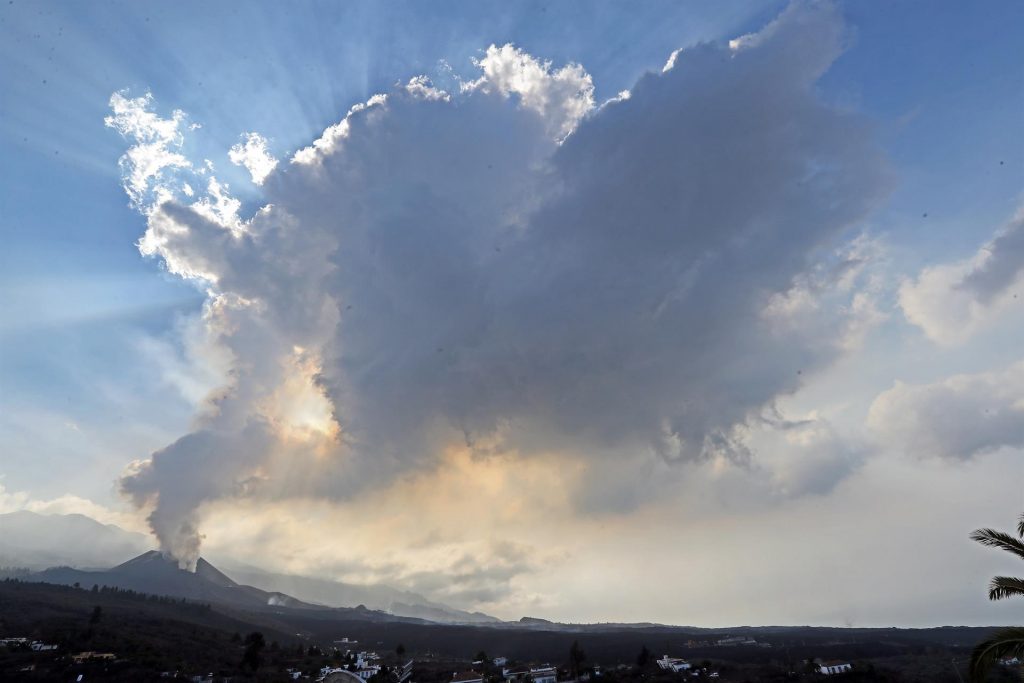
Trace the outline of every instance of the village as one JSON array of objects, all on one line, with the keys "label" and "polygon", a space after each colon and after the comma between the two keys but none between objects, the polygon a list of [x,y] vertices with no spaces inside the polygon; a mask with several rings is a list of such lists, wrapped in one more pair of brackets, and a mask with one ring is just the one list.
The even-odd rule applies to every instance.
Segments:
[{"label": "village", "polygon": [[[284,648],[275,642],[268,645],[257,632],[242,639],[238,633],[232,640],[241,650],[241,670],[231,673],[191,672],[178,669],[153,672],[160,680],[182,680],[191,683],[218,683],[237,680],[315,681],[319,683],[586,683],[599,680],[610,682],[635,679],[658,681],[706,680],[715,682],[742,679],[722,675],[721,667],[729,670],[728,661],[692,660],[666,654],[654,660],[645,646],[634,663],[590,663],[578,642],[574,642],[568,653],[567,662],[559,666],[546,662],[517,661],[505,656],[488,657],[486,653],[479,651],[473,659],[459,660],[426,651],[410,657],[401,643],[392,651],[359,648],[358,640],[342,637],[328,645],[304,644]],[[117,673],[131,663],[129,658],[114,653],[88,650],[62,652],[59,645],[23,636],[0,637],[0,653],[23,654],[27,661],[14,671],[30,681],[35,673],[61,668],[77,683],[95,680],[121,679]],[[854,667],[849,661],[816,659],[802,661],[795,675],[835,676],[851,672]],[[738,647],[769,647],[748,637],[725,637],[710,644],[723,649]],[[687,647],[697,647],[709,643],[691,641]]]},{"label": "village", "polygon": [[[938,629],[842,629],[807,627],[743,627],[728,631],[648,625],[573,625],[531,620],[488,627],[395,620],[353,609],[362,619],[339,620],[333,612],[284,610],[249,612],[123,590],[90,589],[8,579],[0,582],[0,681],[89,683],[95,681],[222,683],[303,681],[321,683],[732,683],[828,681],[903,683],[958,683],[972,646],[984,629],[953,627]],[[1000,660],[991,681],[1013,681],[1020,664],[1011,657]]]}]

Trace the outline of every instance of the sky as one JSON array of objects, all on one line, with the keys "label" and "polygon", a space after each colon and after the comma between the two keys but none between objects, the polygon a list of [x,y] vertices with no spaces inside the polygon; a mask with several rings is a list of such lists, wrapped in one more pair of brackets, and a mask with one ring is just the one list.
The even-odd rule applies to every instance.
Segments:
[{"label": "sky", "polygon": [[1015,623],[1017,608],[985,600],[988,578],[1020,571],[1012,561],[967,539],[976,527],[1010,528],[1024,507],[1024,135],[1024,6],[1015,2],[647,2],[50,3],[13,0],[0,6],[0,479],[0,511],[78,512],[154,535],[154,543],[188,567],[202,553],[287,572],[412,589],[438,601],[511,619],[527,615],[571,622],[640,621],[713,626],[748,624],[923,625]]}]

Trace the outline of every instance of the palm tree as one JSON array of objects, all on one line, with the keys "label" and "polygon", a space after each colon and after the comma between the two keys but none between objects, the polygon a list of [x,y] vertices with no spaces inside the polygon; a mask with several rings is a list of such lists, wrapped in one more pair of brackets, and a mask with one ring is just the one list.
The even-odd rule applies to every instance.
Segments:
[{"label": "palm tree", "polygon": [[[970,664],[970,672],[971,680],[978,683],[984,680],[986,674],[993,664],[1003,658],[1014,657],[1024,661],[1024,627],[1012,627],[1000,630],[990,638],[978,644],[972,653]],[[1016,537],[1007,533],[988,528],[978,529],[971,534],[971,539],[986,546],[1002,549],[1024,560],[1024,514],[1018,521]],[[999,600],[1013,596],[1024,596],[1024,579],[1004,576],[995,576],[989,584],[989,600]],[[1020,671],[1024,681],[1024,666]]]}]

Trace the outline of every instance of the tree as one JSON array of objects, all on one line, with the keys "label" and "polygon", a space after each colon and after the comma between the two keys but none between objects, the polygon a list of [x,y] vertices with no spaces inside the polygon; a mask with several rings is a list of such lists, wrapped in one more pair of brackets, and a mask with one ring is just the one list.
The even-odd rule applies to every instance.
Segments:
[{"label": "tree", "polygon": [[100,622],[102,615],[102,607],[98,605],[93,608],[89,621],[89,623],[92,625],[98,624]]},{"label": "tree", "polygon": [[574,641],[570,649],[569,656],[572,676],[573,674],[573,680],[579,680],[581,666],[587,657],[577,641]]},{"label": "tree", "polygon": [[404,645],[405,644],[399,643],[396,648],[396,655],[400,658],[405,654],[406,650]]},{"label": "tree", "polygon": [[485,651],[481,650],[475,655],[474,659],[475,663],[477,661],[482,662],[485,666],[489,661],[488,657]]},{"label": "tree", "polygon": [[[1024,628],[1020,627],[1004,628],[997,632],[990,638],[978,644],[972,653],[970,664],[970,676],[972,681],[981,683],[993,664],[1004,657],[1016,657],[1024,660]],[[1004,550],[1024,561],[1024,514],[1017,523],[1017,536],[987,528],[978,529],[971,534],[971,539],[983,545]],[[1004,576],[996,576],[991,581],[989,587],[989,600],[999,600],[1014,596],[1024,596],[1024,579]]]},{"label": "tree", "polygon": [[636,659],[638,667],[643,668],[649,663],[650,659],[650,652],[645,644]]},{"label": "tree", "polygon": [[265,645],[264,637],[261,632],[252,632],[246,636],[244,643],[245,647],[242,662],[242,668],[248,668],[253,671],[257,670],[262,662],[260,654]]}]

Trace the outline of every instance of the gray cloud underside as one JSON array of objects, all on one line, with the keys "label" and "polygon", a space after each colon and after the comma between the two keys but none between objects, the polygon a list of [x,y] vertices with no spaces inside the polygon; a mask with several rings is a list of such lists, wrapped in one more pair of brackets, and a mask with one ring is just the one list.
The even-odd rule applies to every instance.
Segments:
[{"label": "gray cloud underside", "polygon": [[984,248],[987,258],[974,269],[966,275],[960,286],[974,293],[981,302],[986,304],[1016,282],[1024,271],[1024,212],[1020,212]]}]

